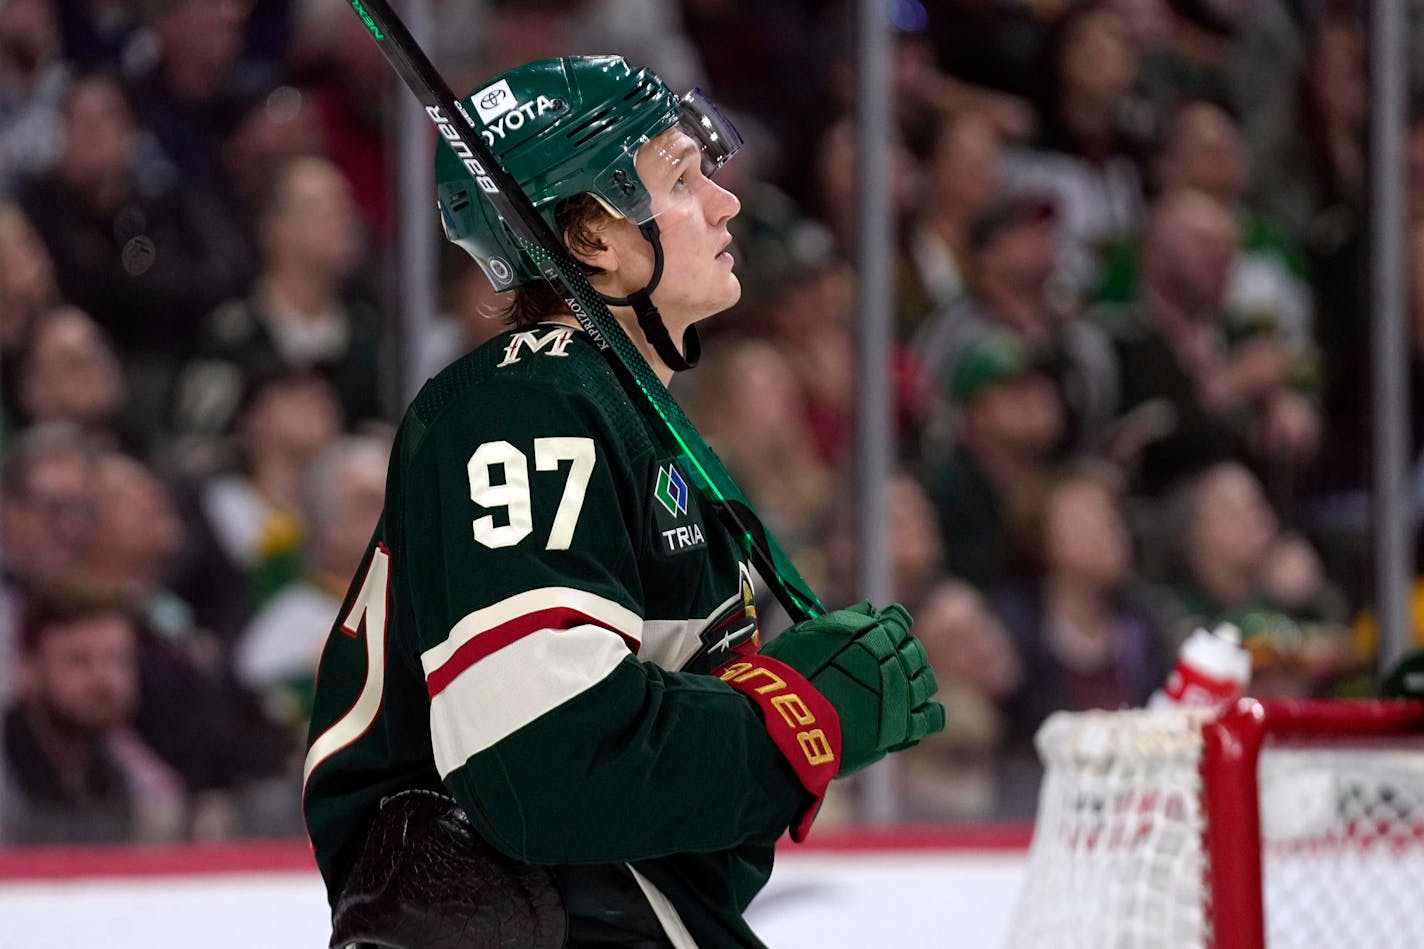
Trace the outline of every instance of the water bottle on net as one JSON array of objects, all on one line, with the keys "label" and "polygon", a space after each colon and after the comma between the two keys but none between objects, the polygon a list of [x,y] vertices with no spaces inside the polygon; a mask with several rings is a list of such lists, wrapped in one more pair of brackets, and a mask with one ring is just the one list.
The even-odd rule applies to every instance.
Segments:
[{"label": "water bottle on net", "polygon": [[1147,708],[1155,709],[1198,706],[1213,706],[1230,702],[1241,696],[1250,679],[1251,655],[1241,644],[1241,632],[1234,624],[1223,622],[1211,629],[1198,628],[1182,643],[1176,663],[1165,684],[1150,696]]}]

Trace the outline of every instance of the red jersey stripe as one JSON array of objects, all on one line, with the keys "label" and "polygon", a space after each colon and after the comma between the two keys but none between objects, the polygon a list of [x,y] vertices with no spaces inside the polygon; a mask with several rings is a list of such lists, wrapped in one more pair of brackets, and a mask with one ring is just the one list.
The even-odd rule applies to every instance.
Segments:
[{"label": "red jersey stripe", "polygon": [[638,649],[639,643],[608,624],[580,611],[566,607],[552,607],[520,616],[475,635],[457,649],[448,660],[427,676],[428,693],[432,699],[439,694],[457,677],[480,660],[532,633],[547,629],[561,630],[587,624],[603,628],[622,636],[634,654]]}]

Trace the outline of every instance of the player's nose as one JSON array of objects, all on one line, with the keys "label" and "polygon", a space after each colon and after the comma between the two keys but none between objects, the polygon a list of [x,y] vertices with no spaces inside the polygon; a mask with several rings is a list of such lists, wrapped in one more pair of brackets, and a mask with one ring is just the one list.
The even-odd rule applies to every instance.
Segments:
[{"label": "player's nose", "polygon": [[728,221],[739,213],[741,206],[740,201],[735,194],[719,185],[716,181],[709,179],[710,191],[706,202],[707,214],[710,222],[715,225],[721,225]]}]

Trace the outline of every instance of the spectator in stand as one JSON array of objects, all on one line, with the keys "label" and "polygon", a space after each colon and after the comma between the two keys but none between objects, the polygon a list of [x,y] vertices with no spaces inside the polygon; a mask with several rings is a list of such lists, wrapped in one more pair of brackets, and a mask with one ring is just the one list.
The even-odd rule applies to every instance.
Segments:
[{"label": "spectator in stand", "polygon": [[[796,8],[805,4],[768,4],[753,0],[680,0],[681,18],[685,35],[697,46],[709,87],[717,90],[719,103],[749,116],[766,129],[765,139],[786,143],[811,142],[817,129],[814,124],[825,106],[820,79],[824,78],[829,57],[818,47],[814,12]],[[763,136],[746,135],[749,144]]]},{"label": "spectator in stand", "polygon": [[1323,573],[1318,555],[1303,537],[1282,531],[1257,478],[1237,462],[1222,462],[1197,473],[1175,489],[1150,523],[1160,531],[1153,539],[1166,585],[1157,591],[1156,610],[1171,640],[1179,642],[1194,629],[1228,621],[1239,627],[1253,658],[1252,695],[1321,695],[1342,678],[1362,670],[1351,646],[1345,602]]},{"label": "spectator in stand", "polygon": [[1406,143],[1406,164],[1408,180],[1408,219],[1412,225],[1424,221],[1424,100],[1412,105]]},{"label": "spectator in stand", "polygon": [[21,209],[13,203],[0,200],[0,404],[0,443],[17,421],[18,397],[17,375],[23,354],[28,347],[32,331],[40,316],[60,303],[60,298],[52,261],[45,246]]},{"label": "spectator in stand", "polygon": [[[189,789],[200,796],[196,818],[206,833],[221,833],[230,827],[229,818],[210,815],[228,810],[230,796],[241,795],[246,787],[280,772],[293,748],[292,740],[263,721],[251,695],[236,685],[224,661],[224,653],[211,634],[195,625],[192,608],[167,586],[167,575],[183,541],[183,530],[167,490],[142,463],[116,452],[99,456],[94,482],[94,519],[76,573],[87,586],[122,603],[139,624],[140,702],[134,727],[182,776]],[[221,829],[209,826],[216,819]]]},{"label": "spectator in stand", "polygon": [[958,412],[958,437],[951,457],[929,473],[929,488],[942,528],[948,570],[984,591],[990,590],[1003,579],[1008,565],[1007,515],[1023,491],[1030,490],[1060,443],[1064,432],[1064,409],[1052,381],[1027,343],[1004,331],[982,337],[965,348],[951,374],[949,395]]},{"label": "spectator in stand", "polygon": [[326,151],[324,133],[310,94],[294,86],[273,83],[258,89],[234,108],[234,115],[227,125],[219,155],[222,188],[227,191],[231,209],[248,217],[261,200],[270,174],[283,160],[303,155],[323,155]]},{"label": "spectator in stand", "polygon": [[1083,294],[1095,287],[1104,261],[1116,245],[1136,237],[1142,216],[1143,190],[1140,162],[1144,151],[1142,144],[1151,134],[1152,117],[1133,105],[1132,92],[1137,79],[1139,52],[1126,18],[1111,3],[1091,0],[1069,6],[1055,23],[1045,43],[1039,75],[1040,131],[1032,149],[1010,153],[1006,165],[1007,186],[1014,192],[1051,195],[1061,214],[1058,221],[1060,282],[1071,292]]},{"label": "spectator in stand", "polygon": [[87,585],[104,594],[123,599],[135,616],[154,631],[176,640],[192,632],[191,609],[164,586],[165,573],[182,546],[184,527],[178,518],[169,492],[145,465],[134,458],[113,450],[98,455],[93,486],[94,517],[78,569]]},{"label": "spectator in stand", "polygon": [[[1181,104],[1168,117],[1160,151],[1154,161],[1155,183],[1161,194],[1190,188],[1218,200],[1235,217],[1237,253],[1223,301],[1224,318],[1235,334],[1266,325],[1280,336],[1296,360],[1310,366],[1313,359],[1313,296],[1302,251],[1282,227],[1244,203],[1247,178],[1246,153],[1236,121],[1220,106],[1200,99]],[[1110,263],[1098,299],[1124,303],[1134,296],[1138,274],[1140,246],[1125,247]]]},{"label": "spectator in stand", "polygon": [[979,0],[943,0],[922,5],[926,16],[926,34],[934,48],[937,62],[951,74],[962,81],[1001,91],[1027,99],[1035,94],[1034,77],[1037,58],[1054,18],[1062,12],[1063,4],[984,3]]},{"label": "spectator in stand", "polygon": [[1320,399],[1327,422],[1321,477],[1328,491],[1346,493],[1367,488],[1368,426],[1360,422],[1370,417],[1369,400],[1370,357],[1367,336],[1359,330],[1368,323],[1366,206],[1368,94],[1363,25],[1359,10],[1332,7],[1308,40],[1307,53],[1296,96],[1273,116],[1253,157],[1253,197],[1256,205],[1286,227],[1304,250],[1317,293],[1316,341],[1329,360]]},{"label": "spectator in stand", "polygon": [[416,348],[419,354],[413,378],[407,384],[422,384],[452,362],[465,355],[508,327],[499,317],[501,303],[493,286],[473,259],[460,248],[450,242],[443,242],[441,258],[441,312],[438,319],[422,334]]},{"label": "spectator in stand", "polygon": [[[933,43],[913,21],[915,15],[897,11],[891,66],[891,78],[896,126],[917,146],[933,136],[934,128],[945,114],[974,111],[987,116],[1002,135],[1015,140],[1027,139],[1037,125],[1032,105],[1022,96],[966,81],[941,67]],[[856,62],[853,53],[854,37],[847,18],[832,19],[825,47],[833,50],[824,84],[833,109],[853,111],[856,98]]]},{"label": "spectator in stand", "polygon": [[0,7],[0,196],[7,196],[20,178],[48,171],[57,159],[60,152],[63,102],[71,77],[71,68],[61,55],[58,25],[51,0],[9,0]]},{"label": "spectator in stand", "polygon": [[365,435],[344,439],[326,448],[305,473],[301,495],[302,516],[306,526],[302,574],[275,594],[254,616],[236,646],[233,663],[238,679],[261,697],[268,715],[300,739],[305,736],[320,649],[340,610],[343,594],[358,566],[382,510],[390,440]]},{"label": "spectator in stand", "polygon": [[61,302],[55,278],[54,265],[45,245],[26,214],[16,203],[7,200],[0,203],[0,337],[7,357],[23,348],[31,327],[41,314]]},{"label": "spectator in stand", "polygon": [[1311,37],[1296,97],[1275,118],[1254,156],[1253,203],[1288,228],[1291,234],[1313,256],[1330,254],[1359,230],[1364,210],[1366,175],[1366,125],[1368,118],[1368,86],[1365,63],[1365,37],[1359,12],[1340,8],[1323,18]]},{"label": "spectator in stand", "polygon": [[709,352],[706,361],[690,379],[689,410],[700,432],[716,450],[771,531],[798,561],[803,561],[812,552],[837,489],[834,472],[818,454],[804,415],[806,399],[798,384],[798,378],[782,351],[761,339],[724,340]]},{"label": "spectator in stand", "polygon": [[378,313],[344,289],[364,250],[350,186],[335,165],[315,155],[288,158],[274,170],[256,218],[263,270],[247,296],[222,303],[204,322],[197,355],[184,369],[177,391],[176,410],[181,430],[212,437],[230,424],[248,380],[280,371],[315,371],[330,382],[349,424],[382,417],[382,382],[379,343],[383,329]]},{"label": "spectator in stand", "polygon": [[[644,65],[656,72],[671,88],[684,90],[696,87],[722,88],[715,83],[708,83],[701,54],[685,33],[683,7],[691,4],[665,3],[660,0],[585,0],[575,4],[573,29],[579,45],[586,49],[616,50],[628,60]],[[751,78],[743,74],[740,79],[744,82]]]},{"label": "spectator in stand", "polygon": [[114,2],[97,2],[93,0],[53,0],[61,32],[64,58],[83,71],[110,68],[119,63],[149,42],[143,17],[149,12],[143,4],[122,0]]},{"label": "spectator in stand", "polygon": [[13,692],[12,672],[16,667],[20,618],[32,591],[57,584],[73,573],[88,542],[93,520],[94,452],[82,431],[68,424],[37,425],[22,432],[8,444],[0,474],[0,618],[0,706]]},{"label": "spectator in stand", "polygon": [[[330,157],[351,186],[365,228],[377,246],[387,247],[395,229],[395,213],[390,161],[395,149],[387,131],[395,126],[393,108],[397,100],[391,95],[389,68],[380,49],[345,3],[315,1],[299,6],[297,29],[289,59],[297,75],[303,78],[304,95],[309,91],[315,115]],[[449,77],[454,88],[466,88],[474,79],[463,84],[456,75]],[[484,19],[477,28],[486,36],[492,24]]]},{"label": "spectator in stand", "polygon": [[787,191],[768,181],[771,151],[755,141],[744,146],[737,159],[717,171],[720,184],[742,197],[742,211],[728,223],[743,296],[738,304],[720,318],[718,332],[741,331],[756,336],[774,315],[774,301],[787,285],[820,268],[835,255],[836,238],[821,220],[807,215]]},{"label": "spectator in stand", "polygon": [[[919,604],[925,601],[946,578],[945,549],[934,506],[924,486],[906,469],[893,476],[889,484],[886,535],[894,539],[889,552],[894,597],[917,616]],[[823,547],[828,569],[827,582],[821,587],[829,603],[847,602],[859,584],[856,577],[857,559],[853,521],[854,505],[848,494],[849,485],[843,485],[842,499],[832,512]]]},{"label": "spectator in stand", "polygon": [[287,371],[252,379],[233,424],[236,457],[233,463],[201,476],[194,498],[185,499],[196,534],[192,559],[203,567],[186,577],[194,606],[203,622],[230,643],[250,621],[252,613],[299,574],[304,527],[300,511],[300,488],[313,461],[335,441],[340,431],[341,413],[328,383],[311,373]]},{"label": "spectator in stand", "polygon": [[65,146],[54,174],[27,182],[17,197],[52,257],[63,297],[89,313],[108,332],[126,363],[133,416],[147,426],[164,417],[174,370],[192,338],[198,316],[234,289],[237,273],[230,269],[228,254],[238,236],[202,193],[188,188],[164,188],[143,180],[134,170],[142,132],[128,94],[119,79],[97,73],[76,80],[65,106]]},{"label": "spectator in stand", "polygon": [[144,48],[149,57],[129,56],[130,76],[143,124],[152,131],[164,155],[180,177],[212,186],[219,176],[217,150],[233,101],[265,81],[271,67],[243,59],[244,29],[253,4],[231,0],[150,0],[148,9],[149,43]]},{"label": "spectator in stand", "polygon": [[19,368],[19,404],[27,423],[68,422],[82,429],[96,447],[118,448],[122,441],[120,425],[126,394],[123,373],[117,356],[95,322],[79,308],[64,305],[44,315],[33,330],[28,350]]},{"label": "spectator in stand", "polygon": [[1005,802],[1016,802],[1032,793],[1004,785],[998,775],[1006,724],[1003,706],[1024,683],[1024,670],[1008,632],[980,593],[963,581],[942,579],[913,607],[916,627],[939,684],[938,699],[945,704],[947,717],[956,725],[903,754],[898,773],[906,821],[981,820],[1012,815],[1022,817],[1032,813],[1033,804],[1005,807]]},{"label": "spectator in stand", "polygon": [[996,590],[992,602],[1012,634],[1023,669],[1022,686],[1009,703],[1008,750],[1015,770],[1036,774],[1033,738],[1043,721],[1055,710],[1112,709],[1143,706],[1153,690],[1163,685],[1175,653],[1151,613],[1139,602],[1133,574],[1133,548],[1117,491],[1107,476],[1085,469],[1072,469],[1044,474],[1011,514],[1015,575]]},{"label": "spectator in stand", "polygon": [[[854,253],[856,236],[855,216],[862,185],[855,168],[855,128],[850,118],[841,118],[827,126],[820,135],[814,157],[814,207],[817,215],[832,231],[842,254]],[[889,196],[893,225],[897,240],[911,218],[917,197],[917,164],[899,134],[895,133],[890,148]]]},{"label": "spectator in stand", "polygon": [[1235,254],[1235,226],[1229,211],[1214,199],[1195,191],[1180,191],[1162,196],[1154,206],[1143,244],[1141,292],[1131,305],[1101,314],[1114,337],[1121,375],[1121,409],[1127,412],[1154,402],[1170,408],[1171,430],[1142,451],[1138,476],[1140,487],[1157,491],[1180,474],[1246,452],[1273,468],[1298,468],[1314,456],[1320,434],[1319,414],[1310,401],[1293,387],[1291,355],[1280,335],[1267,326],[1233,339],[1221,313]]},{"label": "spectator in stand", "polygon": [[[852,268],[841,258],[829,255],[818,259],[801,261],[790,267],[776,290],[765,300],[763,330],[788,364],[804,401],[804,412],[817,452],[824,462],[833,466],[845,463],[853,432],[855,343],[852,334],[854,287]],[[930,395],[923,374],[907,347],[895,346],[890,354],[896,429],[905,443],[919,430],[928,412]]]},{"label": "spectator in stand", "polygon": [[946,393],[955,367],[967,346],[992,334],[1008,332],[1041,353],[1067,411],[1066,443],[1075,453],[1097,447],[1118,406],[1117,368],[1111,340],[1100,326],[1080,317],[1074,304],[1066,303],[1052,291],[1051,282],[1058,261],[1054,237],[1055,210],[1053,204],[1026,196],[992,202],[972,223],[967,234],[970,270],[970,293],[957,304],[933,316],[915,340],[915,350],[937,392]]},{"label": "spectator in stand", "polygon": [[945,115],[937,125],[930,147],[927,174],[929,202],[911,234],[909,250],[919,288],[933,312],[942,313],[967,295],[971,226],[1001,194],[1002,135],[990,117],[983,112],[965,111]]},{"label": "spectator in stand", "polygon": [[854,349],[849,320],[853,305],[854,290],[849,266],[833,256],[798,267],[785,278],[766,304],[769,338],[787,364],[803,402],[803,413],[817,453],[823,462],[834,465],[845,456],[852,430]]},{"label": "spectator in stand", "polygon": [[185,790],[181,779],[133,729],[139,696],[139,654],[136,624],[122,601],[68,588],[33,598],[22,623],[24,685],[19,701],[8,707],[4,718],[5,802],[0,838],[5,843],[79,843],[168,840],[177,837],[185,828]]},{"label": "spectator in stand", "polygon": [[937,523],[934,504],[921,482],[904,469],[893,476],[889,485],[888,534],[892,539],[890,558],[896,599],[911,606],[925,602],[945,579],[945,543]]},{"label": "spectator in stand", "polygon": [[80,429],[68,424],[35,425],[21,433],[7,448],[3,470],[4,516],[0,521],[4,542],[2,550],[7,586],[16,586],[23,590],[57,583],[75,567],[92,527],[92,509],[94,453],[91,444]]},{"label": "spectator in stand", "polygon": [[1035,131],[1036,119],[1033,108],[1025,99],[993,89],[965,82],[939,68],[931,41],[914,31],[902,30],[896,34],[892,67],[893,85],[901,125],[912,137],[922,140],[932,134],[935,127],[944,115],[956,112],[976,112],[990,119],[999,133],[1012,140],[1025,140]]},{"label": "spectator in stand", "polygon": [[1208,0],[1114,0],[1129,19],[1143,57],[1137,92],[1162,114],[1184,101],[1204,99],[1231,104],[1234,109],[1257,108],[1280,94],[1279,86],[1290,76],[1299,52],[1294,25],[1288,22],[1289,15],[1279,3],[1220,3]]},{"label": "spectator in stand", "polygon": [[288,158],[305,155],[325,155],[324,131],[311,94],[291,85],[280,84],[275,81],[254,89],[232,107],[217,154],[221,172],[213,189],[223,213],[243,234],[242,248],[234,247],[233,269],[245,275],[241,287],[248,287],[259,271],[255,215],[267,190],[272,173]]}]

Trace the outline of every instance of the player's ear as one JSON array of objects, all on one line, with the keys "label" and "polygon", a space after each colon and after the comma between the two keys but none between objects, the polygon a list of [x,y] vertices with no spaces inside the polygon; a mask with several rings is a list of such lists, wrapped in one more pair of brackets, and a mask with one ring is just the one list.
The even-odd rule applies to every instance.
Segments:
[{"label": "player's ear", "polygon": [[604,203],[593,194],[585,193],[569,201],[559,214],[565,244],[573,257],[595,273],[616,272],[618,261],[615,241],[610,240],[611,231],[625,221],[611,212]]}]

